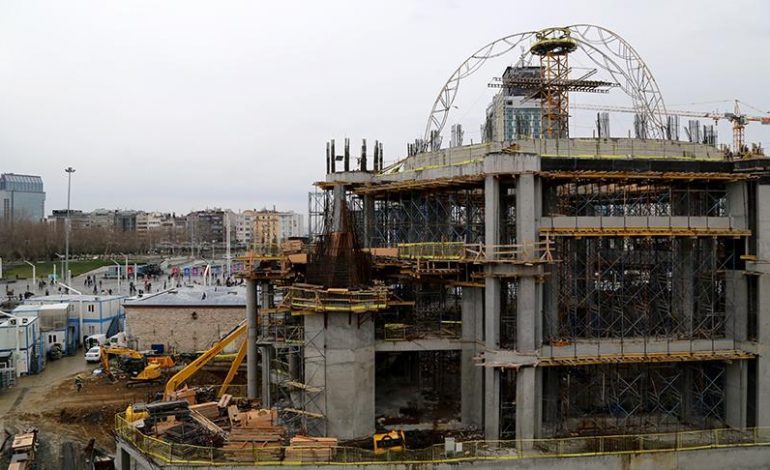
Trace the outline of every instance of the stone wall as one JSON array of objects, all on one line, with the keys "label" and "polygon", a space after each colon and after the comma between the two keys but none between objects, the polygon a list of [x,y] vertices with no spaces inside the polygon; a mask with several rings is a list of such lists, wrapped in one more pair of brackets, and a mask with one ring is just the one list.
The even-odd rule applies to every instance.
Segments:
[{"label": "stone wall", "polygon": [[[126,329],[132,346],[140,350],[150,349],[152,344],[164,344],[166,352],[170,349],[178,353],[202,351],[207,348],[231,330],[246,317],[246,307],[148,307],[126,306]],[[233,350],[238,344],[234,344],[229,347]]]}]

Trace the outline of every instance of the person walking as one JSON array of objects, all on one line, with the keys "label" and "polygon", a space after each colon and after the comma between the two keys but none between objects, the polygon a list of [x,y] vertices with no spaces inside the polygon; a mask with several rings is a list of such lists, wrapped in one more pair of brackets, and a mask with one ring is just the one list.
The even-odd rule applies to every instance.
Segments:
[{"label": "person walking", "polygon": [[77,391],[80,392],[83,384],[82,377],[81,379],[80,375],[76,375],[74,380]]}]

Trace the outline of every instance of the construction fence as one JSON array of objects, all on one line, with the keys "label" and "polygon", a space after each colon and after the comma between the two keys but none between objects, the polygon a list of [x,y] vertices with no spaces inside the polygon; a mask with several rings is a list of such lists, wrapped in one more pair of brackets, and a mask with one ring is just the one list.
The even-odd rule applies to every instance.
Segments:
[{"label": "construction fence", "polygon": [[143,434],[126,421],[122,414],[116,416],[116,435],[159,464],[180,464],[189,466],[204,465],[208,466],[247,465],[307,465],[428,464],[491,460],[510,460],[561,457],[571,457],[680,451],[747,446],[770,445],[770,428],[749,428],[745,430],[725,429],[704,430],[649,434],[496,441],[475,441],[459,442],[452,446],[440,444],[424,449],[376,454],[371,450],[349,447],[305,447],[273,446],[269,447],[246,443],[240,448],[226,448],[203,447],[167,442]]}]

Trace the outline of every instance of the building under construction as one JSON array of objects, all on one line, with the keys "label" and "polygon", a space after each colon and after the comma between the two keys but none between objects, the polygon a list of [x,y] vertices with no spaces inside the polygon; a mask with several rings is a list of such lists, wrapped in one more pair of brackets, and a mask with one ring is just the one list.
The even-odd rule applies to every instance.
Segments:
[{"label": "building under construction", "polygon": [[[248,341],[249,393],[277,410],[286,428],[305,434],[358,440],[389,429],[477,432],[479,440],[498,443],[493,454],[526,457],[528,452],[582,455],[575,438],[585,438],[588,454],[685,449],[689,438],[697,448],[770,444],[770,366],[770,206],[770,162],[759,147],[745,145],[743,129],[753,121],[770,124],[769,118],[733,113],[702,116],[733,123],[733,145],[718,147],[712,127],[689,124],[685,141],[679,139],[679,114],[668,113],[653,77],[634,50],[618,36],[597,26],[578,25],[513,35],[486,45],[458,67],[437,98],[423,138],[409,145],[406,158],[385,166],[381,144],[351,148],[348,140],[326,144],[326,177],[309,197],[310,242],[258,247],[247,259],[250,328]],[[488,59],[520,48],[526,46],[525,57],[490,85],[501,88],[487,112],[482,144],[463,145],[462,128],[452,126],[452,146],[442,149],[441,137],[460,83]],[[610,138],[608,116],[599,114],[594,137],[569,137],[570,93],[604,93],[615,89],[630,96],[635,137]],[[595,62],[599,77],[573,74],[568,59],[579,53]],[[488,458],[481,447],[465,445],[467,459]],[[616,440],[594,441],[600,436],[621,436]]]}]

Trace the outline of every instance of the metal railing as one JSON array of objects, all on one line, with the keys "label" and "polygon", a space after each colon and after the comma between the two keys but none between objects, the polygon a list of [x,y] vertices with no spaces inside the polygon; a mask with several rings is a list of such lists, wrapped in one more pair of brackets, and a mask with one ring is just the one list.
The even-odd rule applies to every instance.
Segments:
[{"label": "metal railing", "polygon": [[287,297],[288,305],[294,310],[318,313],[323,312],[342,312],[361,313],[381,310],[387,308],[388,302],[388,293],[387,288],[376,288],[369,290],[350,291],[303,287],[295,286],[289,287]]},{"label": "metal railing", "polygon": [[265,447],[259,444],[252,444],[238,449],[205,447],[173,443],[143,434],[125,420],[123,414],[118,414],[115,423],[116,435],[156,462],[164,464],[203,465],[288,465],[307,464],[318,465],[333,464],[337,465],[398,464],[430,464],[493,460],[512,460],[557,457],[570,457],[696,450],[703,449],[770,445],[770,427],[741,430],[731,429],[719,429],[647,434],[497,441],[469,441],[458,443],[453,452],[448,452],[444,444],[435,445],[424,449],[376,455],[370,450],[348,447],[297,447],[281,446]]},{"label": "metal railing", "polygon": [[385,323],[381,329],[376,330],[376,338],[388,341],[406,341],[422,339],[431,337],[438,338],[459,339],[461,335],[462,321],[443,320],[441,321],[420,323],[416,324],[392,323]]},{"label": "metal railing", "polygon": [[548,237],[541,241],[521,244],[489,245],[482,243],[446,242],[430,242],[398,244],[398,258],[407,259],[437,261],[452,261],[478,263],[505,263],[522,264],[553,263],[554,259],[552,253],[553,241]]}]

